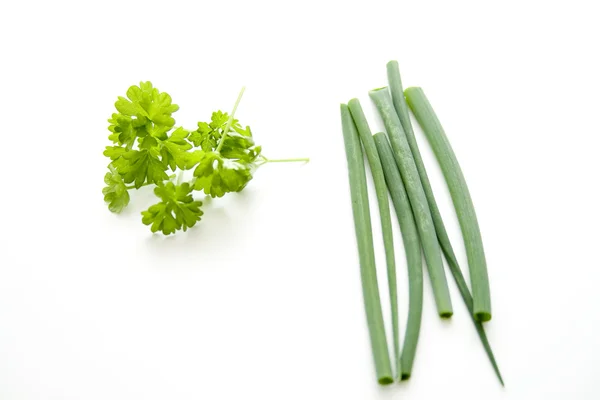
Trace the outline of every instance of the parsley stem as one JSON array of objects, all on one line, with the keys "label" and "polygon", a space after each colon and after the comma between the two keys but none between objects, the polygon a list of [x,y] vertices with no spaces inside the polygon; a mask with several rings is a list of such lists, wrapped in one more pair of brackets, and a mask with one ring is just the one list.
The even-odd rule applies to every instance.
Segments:
[{"label": "parsley stem", "polygon": [[138,189],[138,188],[154,184],[154,182],[146,182],[141,185],[142,186],[136,187],[136,186],[132,184],[133,185],[125,185],[126,189]]},{"label": "parsley stem", "polygon": [[263,156],[264,162],[264,163],[268,163],[287,162],[304,162],[306,163],[310,161],[310,159],[308,158],[299,158],[279,159],[268,159],[264,157]]},{"label": "parsley stem", "polygon": [[245,90],[245,87],[242,87],[232,110],[230,114],[221,139],[216,150],[217,154],[220,151],[229,132],[233,123],[235,113]]}]

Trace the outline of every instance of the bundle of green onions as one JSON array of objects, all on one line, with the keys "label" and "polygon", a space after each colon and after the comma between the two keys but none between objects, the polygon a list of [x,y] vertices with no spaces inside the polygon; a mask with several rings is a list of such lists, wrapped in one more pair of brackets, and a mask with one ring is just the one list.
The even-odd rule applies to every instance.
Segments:
[{"label": "bundle of green onions", "polygon": [[[441,318],[451,318],[453,310],[442,260],[442,253],[445,258],[485,350],[500,383],[504,385],[502,378],[482,323],[491,319],[491,302],[486,262],[479,228],[473,204],[463,174],[445,133],[433,109],[421,88],[413,87],[403,90],[397,61],[390,61],[387,65],[388,86],[370,91],[369,95],[383,120],[386,132],[373,135],[357,98],[341,105],[341,117],[348,167],[354,220],[359,257],[364,301],[377,379],[381,385],[410,378],[419,336],[423,302],[423,277],[421,249],[424,255],[438,313]],[[410,121],[409,108],[415,116],[434,152],[448,186],[461,228],[468,261],[472,294],[469,290],[454,253],[432,190]],[[380,214],[389,286],[392,319],[393,361],[390,361],[377,280],[363,150],[366,154],[373,180]],[[389,198],[391,197],[400,227],[407,260],[409,283],[409,310],[403,344],[400,344],[395,256]]]}]

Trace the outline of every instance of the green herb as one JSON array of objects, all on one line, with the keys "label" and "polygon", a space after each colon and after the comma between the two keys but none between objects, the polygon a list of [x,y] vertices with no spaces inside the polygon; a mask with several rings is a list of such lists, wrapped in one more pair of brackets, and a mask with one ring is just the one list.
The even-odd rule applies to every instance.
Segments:
[{"label": "green herb", "polygon": [[142,212],[143,217],[142,222],[146,225],[151,225],[151,232],[161,231],[167,235],[181,229],[185,231],[189,228],[193,227],[203,214],[199,207],[203,204],[199,201],[194,201],[192,195],[193,188],[186,182],[176,186],[171,181],[164,185],[158,186],[154,189],[155,194],[163,201],[151,206],[147,211]]},{"label": "green herb", "polygon": [[433,220],[440,244],[451,272],[458,287],[488,357],[500,382],[504,385],[502,377],[486,334],[481,322],[477,321],[473,314],[473,300],[455,255],[436,201],[433,192],[418,146],[411,123],[407,104],[404,95],[398,63],[395,61],[390,61],[387,65],[387,71],[390,90],[395,108],[402,124],[418,170],[420,177],[431,212]]},{"label": "green herb", "polygon": [[103,189],[104,199],[108,204],[109,210],[116,213],[120,212],[128,205],[130,198],[127,185],[125,185],[122,177],[111,164],[109,167],[109,172],[106,173],[104,180],[107,186]]},{"label": "green herb", "polygon": [[[212,197],[221,197],[228,193],[240,191],[244,189],[259,166],[272,162],[308,162],[307,158],[271,160],[261,155],[261,146],[255,145],[250,128],[241,126],[234,116],[244,91],[242,88],[231,114],[215,111],[209,123],[199,121],[197,130],[191,131],[176,126],[172,114],[179,109],[168,94],[160,91],[149,82],[141,82],[139,86],[131,86],[126,93],[126,97],[119,97],[115,104],[117,110],[108,121],[112,146],[107,146],[103,154],[111,160],[108,167],[109,171],[105,176],[104,198],[111,212],[120,212],[128,205],[130,198],[128,191],[150,185],[155,185],[154,193],[162,200],[142,213],[142,222],[150,226],[152,232],[160,231],[166,235],[193,227],[201,218],[203,214],[201,210],[202,202],[193,198],[193,190],[199,190]],[[186,170],[193,170],[193,179],[180,183]],[[178,174],[179,178],[177,184],[172,181]],[[167,175],[168,169],[177,174]]]},{"label": "green herb", "polygon": [[396,368],[398,379],[400,379],[402,372],[400,361],[399,327],[398,306],[397,283],[392,224],[389,202],[389,196],[383,171],[380,158],[370,129],[362,108],[358,99],[351,99],[348,104],[349,109],[356,126],[370,166],[371,173],[373,177],[379,208],[386,259],[392,318],[392,328],[394,348],[394,361]]},{"label": "green herb", "polygon": [[380,384],[389,384],[393,382],[392,373],[383,319],[377,279],[368,196],[366,177],[363,154],[358,133],[347,105],[343,104],[340,107],[342,125],[347,161],[353,213],[360,265],[364,304],[365,308],[377,378]]},{"label": "green herb", "polygon": [[389,143],[384,133],[378,133],[373,136],[382,163],[386,181],[395,208],[403,239],[408,268],[409,284],[409,311],[401,359],[401,380],[410,379],[420,331],[423,303],[423,277],[421,247],[418,233],[410,203]]},{"label": "green herb", "polygon": [[491,319],[491,305],[489,283],[486,262],[480,231],[473,204],[465,179],[448,139],[430,103],[421,88],[414,87],[406,89],[405,93],[407,101],[417,120],[421,126],[436,156],[448,185],[461,228],[467,254],[473,295],[473,316],[480,321],[487,321]]},{"label": "green herb", "polygon": [[451,318],[453,311],[446,278],[443,267],[440,248],[427,201],[412,154],[400,121],[396,113],[387,87],[370,91],[369,95],[374,102],[383,120],[392,149],[409,198],[422,244],[439,316],[443,318]]}]

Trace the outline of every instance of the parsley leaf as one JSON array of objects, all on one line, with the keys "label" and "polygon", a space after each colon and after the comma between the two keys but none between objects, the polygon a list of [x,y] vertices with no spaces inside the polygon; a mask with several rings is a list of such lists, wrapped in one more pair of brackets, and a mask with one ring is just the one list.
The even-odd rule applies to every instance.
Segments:
[{"label": "parsley leaf", "polygon": [[150,183],[159,184],[168,179],[166,172],[166,167],[163,162],[159,159],[156,148],[149,148],[151,149],[132,150],[125,152],[117,159],[113,163],[118,172],[122,175],[125,183],[133,183],[136,189],[144,185],[145,182]]},{"label": "parsley leaf", "polygon": [[255,161],[260,154],[261,150],[260,146],[256,146],[252,137],[252,133],[249,127],[244,128],[240,125],[238,120],[233,119],[228,135],[223,139],[225,129],[230,115],[221,111],[217,111],[212,114],[210,123],[199,122],[197,131],[191,132],[188,139],[193,143],[195,147],[199,147],[205,152],[210,152],[216,150],[220,141],[223,140],[223,144],[219,152],[225,158],[244,161],[246,163],[251,163]]},{"label": "parsley leaf", "polygon": [[119,146],[107,146],[104,152],[102,153],[107,157],[109,157],[112,161],[119,159],[122,155],[128,151],[126,148]]},{"label": "parsley leaf", "polygon": [[161,142],[161,153],[162,161],[166,166],[170,167],[173,172],[177,169],[175,168],[186,169],[189,157],[186,157],[188,150],[192,148],[192,146],[186,139],[190,132],[180,127],[173,131],[167,139]]},{"label": "parsley leaf", "polygon": [[[193,143],[195,147],[200,147],[206,152],[215,150],[217,148],[219,140],[223,137],[223,134],[229,119],[229,114],[218,111],[212,113],[212,114],[210,123],[202,122],[198,122],[198,129],[190,134],[189,140]],[[230,131],[235,130],[245,131],[236,119],[233,119]]]},{"label": "parsley leaf", "polygon": [[149,207],[147,211],[142,212],[142,222],[146,225],[150,225],[152,232],[162,231],[163,234],[168,235],[180,229],[184,231],[192,227],[200,220],[203,213],[200,208],[203,204],[199,201],[194,201],[191,193],[193,189],[189,183],[183,183],[179,186],[169,182],[165,185],[161,184],[155,188],[154,192],[162,201]]},{"label": "parsley leaf", "polygon": [[158,89],[154,88],[151,82],[141,82],[139,86],[132,85],[127,91],[127,98],[119,96],[115,106],[120,113],[129,116],[135,116],[138,118],[147,118],[152,121],[157,125],[172,127],[176,122],[170,115],[179,109],[177,105],[172,103],[171,96],[166,93],[159,92]]},{"label": "parsley leaf", "polygon": [[189,135],[189,139],[195,147],[200,147],[204,151],[210,151],[214,150],[217,146],[218,142],[217,136],[218,132],[213,131],[209,123],[203,122],[198,122],[198,129],[194,131]]},{"label": "parsley leaf", "polygon": [[113,113],[112,116],[108,121],[110,124],[108,128],[112,133],[109,137],[110,140],[119,145],[126,145],[128,149],[132,148],[135,140],[138,137],[142,138],[148,135],[148,129],[152,130],[152,122],[145,118],[133,118],[124,114]]},{"label": "parsley leaf", "polygon": [[220,152],[224,157],[231,159],[237,159],[249,163],[254,162],[260,154],[261,150],[261,146],[256,146],[252,137],[240,134],[237,130],[229,133],[225,139]]},{"label": "parsley leaf", "polygon": [[154,88],[150,82],[141,82],[139,86],[132,86],[126,91],[127,98],[120,96],[114,105],[119,113],[114,113],[109,121],[109,130],[113,133],[108,137],[115,142],[128,145],[129,150],[135,137],[153,136],[163,140],[166,139],[166,133],[176,124],[171,114],[179,109],[178,105],[172,103],[171,96]]},{"label": "parsley leaf", "polygon": [[120,213],[128,204],[130,200],[128,190],[120,174],[115,169],[113,166],[109,166],[109,172],[106,173],[104,180],[107,186],[103,188],[104,199],[108,204],[109,210],[115,213]]},{"label": "parsley leaf", "polygon": [[197,177],[195,184],[195,190],[204,190],[204,193],[213,197],[221,197],[225,194],[231,192],[238,192],[242,190],[252,178],[253,167],[250,164],[226,158],[215,152],[209,152],[204,154],[194,172],[194,176]]}]

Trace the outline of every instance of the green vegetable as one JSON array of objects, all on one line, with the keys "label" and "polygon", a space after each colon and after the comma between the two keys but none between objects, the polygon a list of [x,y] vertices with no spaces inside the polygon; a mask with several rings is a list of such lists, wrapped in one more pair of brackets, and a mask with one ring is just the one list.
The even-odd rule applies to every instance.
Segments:
[{"label": "green vegetable", "polygon": [[122,177],[111,164],[109,170],[106,174],[104,179],[107,186],[103,189],[104,199],[108,204],[109,210],[116,213],[120,212],[128,205],[130,198],[127,187],[123,181]]},{"label": "green vegetable", "polygon": [[192,195],[193,188],[186,182],[176,186],[171,181],[163,185],[162,183],[155,188],[154,192],[162,201],[152,206],[146,211],[142,212],[143,218],[142,222],[146,225],[151,225],[151,232],[161,231],[165,234],[173,233],[177,230],[182,229],[185,231],[189,228],[193,227],[203,214],[200,208],[202,204],[200,201],[194,201]]},{"label": "green vegetable", "polygon": [[447,260],[462,297],[469,312],[473,323],[480,339],[484,347],[484,349],[501,384],[504,386],[504,382],[492,349],[484,329],[482,322],[477,320],[473,312],[473,299],[469,291],[467,284],[454,254],[450,247],[450,252],[446,253],[446,258]]},{"label": "green vegetable", "polygon": [[406,89],[405,94],[409,105],[432,147],[448,185],[461,228],[467,253],[473,296],[473,316],[480,321],[487,321],[491,319],[491,304],[489,284],[486,262],[480,231],[471,197],[463,174],[447,137],[432,107],[421,88],[414,87]]},{"label": "green vegetable", "polygon": [[410,203],[389,143],[384,133],[378,133],[373,136],[382,164],[386,182],[393,201],[400,226],[407,260],[409,280],[409,311],[401,359],[401,379],[405,380],[410,378],[419,336],[422,315],[423,293],[423,278],[421,248],[418,233]]},{"label": "green vegetable", "polygon": [[393,380],[380,300],[376,271],[366,178],[363,155],[358,133],[347,105],[343,104],[340,107],[343,134],[347,159],[352,205],[356,237],[359,255],[361,276],[363,291],[363,296],[377,379],[380,384],[391,384]]},{"label": "green vegetable", "polygon": [[487,355],[502,385],[504,385],[502,377],[484,329],[481,323],[474,318],[473,311],[473,300],[455,255],[438,207],[433,192],[413,131],[403,90],[398,64],[396,61],[390,61],[387,65],[388,80],[391,93],[395,108],[402,124],[417,167],[432,215],[435,227],[441,247],[449,266],[451,272],[456,282],[464,302],[468,310]]},{"label": "green vegetable", "polygon": [[386,259],[391,308],[392,318],[392,327],[394,347],[394,360],[396,367],[398,379],[402,376],[402,372],[400,360],[399,325],[396,269],[392,228],[392,222],[390,214],[389,197],[383,170],[378,152],[370,129],[362,108],[358,99],[351,99],[348,104],[349,109],[357,129],[369,163],[375,186],[379,208]]},{"label": "green vegetable", "polygon": [[[156,185],[154,192],[162,200],[142,213],[142,222],[150,226],[152,232],[160,231],[166,235],[193,227],[200,219],[203,214],[200,209],[202,202],[193,199],[193,190],[199,190],[212,197],[221,197],[227,193],[238,192],[244,189],[259,166],[272,162],[309,161],[305,158],[271,160],[261,155],[261,146],[256,146],[249,127],[244,128],[233,117],[245,89],[240,92],[231,115],[221,111],[213,112],[210,123],[198,122],[198,129],[191,132],[181,127],[176,127],[172,114],[179,109],[168,94],[160,91],[149,82],[141,82],[139,86],[132,86],[126,91],[127,98],[119,97],[115,104],[117,110],[108,121],[112,146],[107,146],[103,154],[110,158],[109,171],[105,176],[104,198],[111,212],[120,212],[128,205],[130,198],[128,191],[150,185]],[[188,182],[180,183],[185,170],[193,170],[193,178]],[[167,175],[168,169],[179,174],[180,181],[176,184],[171,181],[177,174]]]},{"label": "green vegetable", "polygon": [[446,278],[443,267],[440,248],[427,201],[412,154],[400,121],[394,109],[391,97],[386,87],[368,92],[374,102],[384,122],[387,132],[411,205],[422,244],[437,307],[438,313],[442,318],[448,318],[452,316],[453,311]]}]

